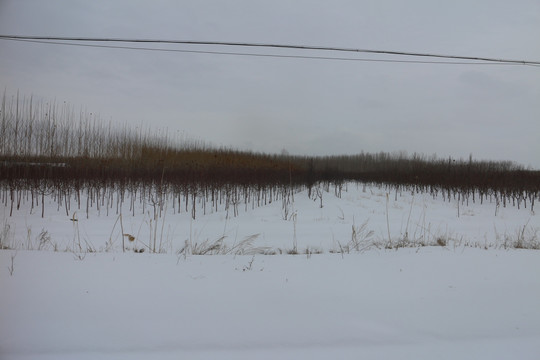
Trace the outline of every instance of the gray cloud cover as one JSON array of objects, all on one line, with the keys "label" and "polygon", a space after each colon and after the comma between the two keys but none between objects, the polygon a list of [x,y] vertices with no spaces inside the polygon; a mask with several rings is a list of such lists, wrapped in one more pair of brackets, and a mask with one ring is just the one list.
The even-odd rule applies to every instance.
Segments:
[{"label": "gray cloud cover", "polygon": [[[293,154],[351,154],[361,152],[404,151],[466,158],[471,152],[475,158],[514,161],[540,169],[540,67],[523,66],[414,64],[270,58],[139,51],[48,45],[0,40],[0,84],[10,94],[17,92],[49,100],[65,101],[101,114],[102,118],[123,124],[144,125],[175,132],[180,131],[215,144],[267,152],[278,152],[285,148]],[[1,0],[0,5],[0,34],[237,41],[330,46],[540,60],[540,2],[531,0],[512,2],[491,0],[440,2],[424,0],[396,1],[77,1]],[[261,49],[248,51],[315,55],[311,52],[289,52]],[[176,47],[185,49],[222,50],[215,47]],[[370,56],[363,54],[356,57],[385,59],[389,56]]]}]

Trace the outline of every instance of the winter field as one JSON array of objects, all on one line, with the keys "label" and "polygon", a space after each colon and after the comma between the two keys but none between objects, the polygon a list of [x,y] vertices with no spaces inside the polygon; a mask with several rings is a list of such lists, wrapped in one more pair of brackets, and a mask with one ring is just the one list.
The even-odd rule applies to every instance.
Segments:
[{"label": "winter field", "polygon": [[259,205],[255,200],[213,205],[207,197],[187,206],[165,196],[158,201],[138,198],[118,201],[114,193],[104,194],[98,202],[44,195],[44,203],[23,197],[13,210],[7,201],[1,206],[0,295],[0,359],[327,359],[331,357],[342,359],[540,359],[540,216],[530,203],[501,202],[494,198],[452,198],[352,182],[340,189],[321,186],[309,195],[306,190]]}]

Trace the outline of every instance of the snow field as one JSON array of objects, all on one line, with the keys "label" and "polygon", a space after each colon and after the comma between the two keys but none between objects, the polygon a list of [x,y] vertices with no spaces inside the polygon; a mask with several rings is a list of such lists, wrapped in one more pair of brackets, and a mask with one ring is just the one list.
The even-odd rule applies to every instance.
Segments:
[{"label": "snow field", "polygon": [[[240,205],[236,218],[222,208],[203,215],[199,208],[195,219],[166,202],[164,216],[154,219],[148,203],[133,216],[125,203],[121,211],[123,232],[135,236],[135,242],[126,241],[127,251],[122,253],[122,230],[115,209],[91,209],[86,219],[85,209],[65,209],[48,197],[44,217],[26,201],[11,217],[4,207],[2,245],[8,248],[0,251],[0,359],[329,359],[379,358],[384,359],[536,359],[540,358],[540,251],[505,247],[521,236],[534,245],[540,228],[540,217],[529,208],[497,205],[494,201],[459,203],[424,194],[389,191],[385,188],[348,184],[339,199],[332,191],[323,193],[323,204],[301,191],[285,209],[281,200],[254,209]],[[186,243],[211,243],[222,237],[229,250],[245,239],[254,239],[241,255],[196,256],[186,251],[179,253]],[[362,250],[341,252],[350,242],[355,226]],[[148,253],[155,240],[161,254]],[[446,241],[446,246],[421,246],[437,243],[438,238]],[[273,256],[256,254],[260,249],[277,254]],[[299,255],[287,255],[296,243]],[[135,253],[132,248],[145,249],[145,253]],[[407,248],[394,249],[400,241]]]},{"label": "snow field", "polygon": [[[538,275],[540,252],[527,250],[486,250],[469,248],[456,252],[437,247],[373,251],[362,254],[327,254],[307,256],[191,256],[179,261],[175,255],[90,253],[82,262],[67,253],[18,251],[15,257],[12,277],[3,268],[0,274],[2,290],[0,297],[0,349],[3,359],[91,359],[155,358],[162,359],[327,358],[331,356],[354,359],[365,356],[393,359],[443,358],[482,359],[536,359],[540,353],[540,279]],[[8,264],[11,251],[0,251],[0,263]]]}]

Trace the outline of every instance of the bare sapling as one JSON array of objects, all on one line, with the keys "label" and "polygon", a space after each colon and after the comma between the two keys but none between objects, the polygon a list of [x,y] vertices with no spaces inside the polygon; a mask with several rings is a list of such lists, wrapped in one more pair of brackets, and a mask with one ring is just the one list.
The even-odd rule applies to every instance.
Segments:
[{"label": "bare sapling", "polygon": [[9,272],[10,276],[13,276],[14,270],[14,260],[17,254],[17,252],[10,254],[10,258],[11,262],[9,266],[7,267]]},{"label": "bare sapling", "polygon": [[291,216],[291,217],[293,221],[293,247],[292,251],[296,254],[298,253],[297,242],[297,212],[295,211]]},{"label": "bare sapling", "polygon": [[386,221],[387,227],[388,241],[388,245],[391,249],[392,245],[392,242],[390,234],[389,217],[389,195],[390,194],[386,193]]},{"label": "bare sapling", "polygon": [[316,194],[320,201],[320,206],[318,207],[323,208],[323,191],[319,186],[316,190]]}]

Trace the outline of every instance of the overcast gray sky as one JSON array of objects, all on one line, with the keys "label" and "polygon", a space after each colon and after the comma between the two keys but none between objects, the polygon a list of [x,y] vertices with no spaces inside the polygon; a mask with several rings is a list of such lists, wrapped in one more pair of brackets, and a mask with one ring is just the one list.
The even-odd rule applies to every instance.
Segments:
[{"label": "overcast gray sky", "polygon": [[[116,123],[148,126],[172,133],[180,132],[216,145],[274,153],[287,149],[291,154],[320,155],[402,151],[467,158],[471,152],[476,159],[511,160],[540,169],[540,67],[527,66],[419,64],[295,59],[140,51],[37,44],[0,40],[0,86],[10,94],[17,93],[47,100],[66,101],[78,109],[82,107]],[[540,0],[480,0],[434,1],[430,0],[314,1],[255,1],[150,1],[0,0],[0,34],[198,40],[291,44],[389,50],[540,61]],[[410,58],[357,54],[338,54],[260,49],[222,48],[215,46],[159,46],[163,48],[355,57],[359,58],[414,60]]]}]

